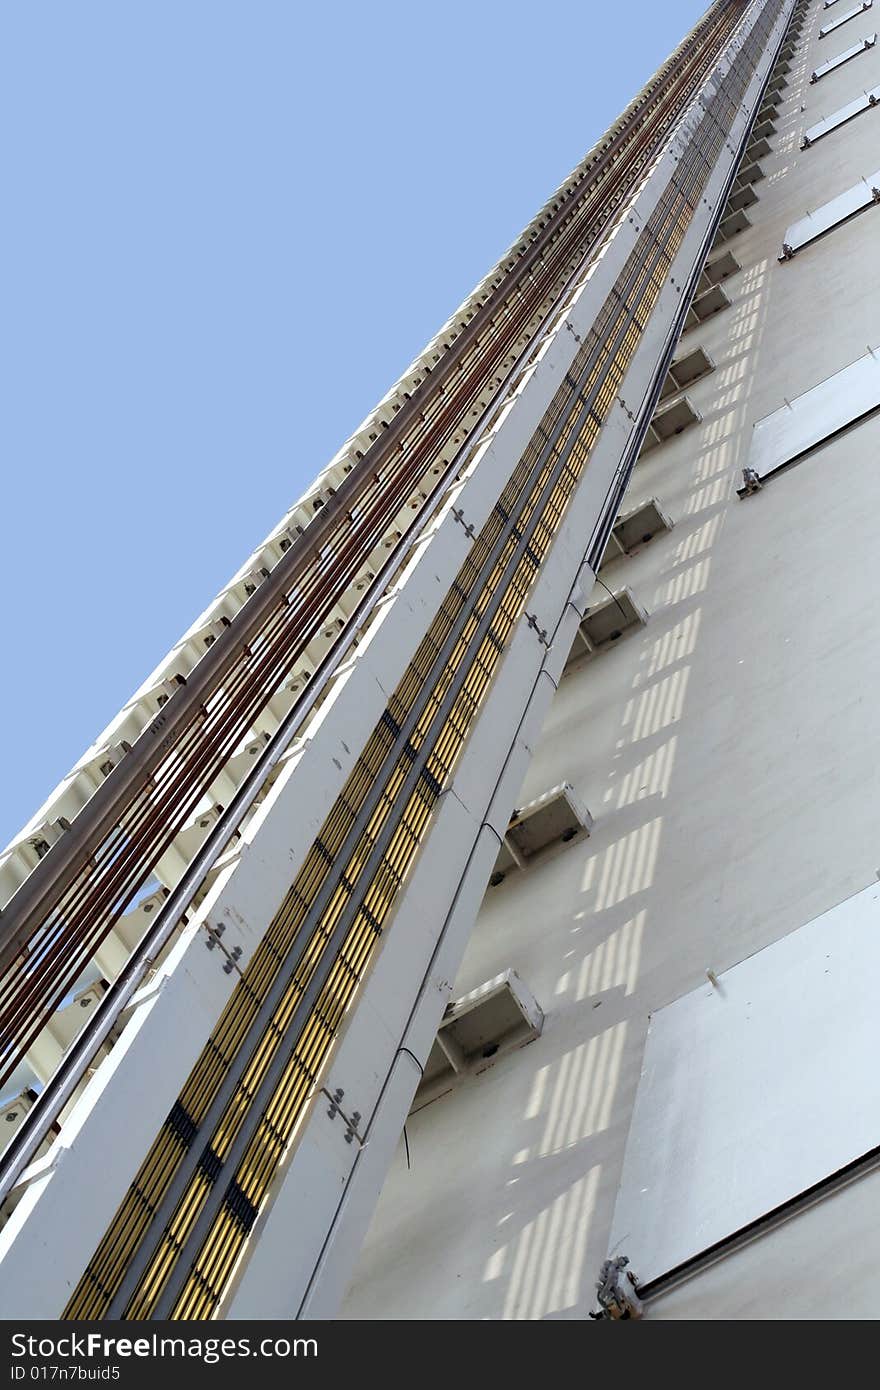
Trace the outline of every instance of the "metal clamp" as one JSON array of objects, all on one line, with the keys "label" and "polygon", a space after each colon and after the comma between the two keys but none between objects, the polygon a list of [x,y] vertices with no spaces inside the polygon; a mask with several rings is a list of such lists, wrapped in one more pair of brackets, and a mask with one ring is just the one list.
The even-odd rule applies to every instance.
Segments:
[{"label": "metal clamp", "polygon": [[226,928],[224,923],[220,923],[216,927],[207,922],[202,924],[207,935],[206,948],[212,952],[216,946],[226,958],[222,967],[224,973],[230,974],[237,969],[241,975],[241,969],[237,964],[242,955],[242,948],[237,945],[228,950],[223,944],[221,940]]},{"label": "metal clamp", "polygon": [[743,486],[740,490],[740,496],[748,496],[758,492],[762,489],[763,483],[756,470],[750,467],[745,467],[742,469],[743,479]]},{"label": "metal clamp", "polygon": [[527,626],[534,630],[538,640],[544,647],[549,649],[550,645],[547,635],[546,628],[541,628],[538,620],[535,614],[531,613],[526,613],[527,622]]},{"label": "metal clamp", "polygon": [[637,1292],[635,1277],[632,1272],[623,1273],[629,1263],[628,1257],[620,1256],[614,1259],[605,1260],[601,1267],[597,1290],[599,1309],[590,1313],[590,1318],[594,1320],[634,1320],[643,1318],[643,1306]]},{"label": "metal clamp", "polygon": [[366,1142],[357,1130],[357,1126],[362,1118],[361,1112],[355,1110],[349,1117],[342,1109],[340,1103],[344,1097],[344,1088],[338,1088],[331,1094],[326,1087],[322,1087],[321,1092],[330,1102],[327,1112],[328,1118],[334,1120],[337,1114],[341,1116],[346,1125],[346,1131],[344,1137],[346,1143],[351,1144],[353,1140],[357,1140],[359,1148],[363,1148]]}]

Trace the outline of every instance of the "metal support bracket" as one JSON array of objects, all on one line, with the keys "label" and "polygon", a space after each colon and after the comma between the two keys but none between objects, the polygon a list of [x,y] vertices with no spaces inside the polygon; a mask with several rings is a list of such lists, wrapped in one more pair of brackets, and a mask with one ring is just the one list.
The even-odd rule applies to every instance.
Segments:
[{"label": "metal support bracket", "polygon": [[762,490],[763,483],[756,470],[749,467],[744,467],[742,471],[743,475],[743,487],[737,491],[740,497],[750,496]]},{"label": "metal support bracket", "polygon": [[207,935],[206,947],[210,952],[217,946],[225,958],[222,968],[225,974],[230,974],[235,970],[242,974],[241,970],[237,963],[241,959],[242,949],[239,945],[228,950],[223,944],[221,938],[225,931],[225,924],[222,923],[215,927],[206,922],[202,924]]},{"label": "metal support bracket", "polygon": [[321,1093],[331,1102],[327,1111],[328,1118],[334,1120],[337,1114],[341,1116],[346,1125],[345,1142],[349,1144],[356,1140],[360,1149],[366,1145],[366,1140],[358,1133],[357,1126],[362,1118],[361,1112],[355,1110],[349,1117],[342,1109],[340,1103],[344,1097],[344,1088],[337,1088],[332,1093],[325,1087],[321,1087]]},{"label": "metal support bracket", "polygon": [[634,1320],[643,1318],[643,1305],[638,1295],[635,1277],[631,1271],[623,1274],[629,1261],[627,1256],[620,1256],[614,1259],[605,1260],[601,1267],[597,1290],[599,1309],[590,1313],[590,1318],[594,1320]]},{"label": "metal support bracket", "polygon": [[535,633],[539,642],[545,647],[549,649],[550,645],[547,635],[546,628],[541,628],[538,620],[535,614],[531,613],[526,613],[527,624]]}]

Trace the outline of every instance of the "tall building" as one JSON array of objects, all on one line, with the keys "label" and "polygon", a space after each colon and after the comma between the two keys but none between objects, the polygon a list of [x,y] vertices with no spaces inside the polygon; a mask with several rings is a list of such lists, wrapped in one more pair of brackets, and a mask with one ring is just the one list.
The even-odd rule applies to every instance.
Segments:
[{"label": "tall building", "polygon": [[878,743],[872,695],[880,660],[872,595],[874,454],[880,435],[879,290],[872,277],[880,69],[870,0],[718,0],[0,858],[0,943],[6,1148],[1,1160],[0,1302],[7,1317],[310,1317],[433,1318],[856,1316],[876,1311],[874,1009],[880,864],[874,831]]}]

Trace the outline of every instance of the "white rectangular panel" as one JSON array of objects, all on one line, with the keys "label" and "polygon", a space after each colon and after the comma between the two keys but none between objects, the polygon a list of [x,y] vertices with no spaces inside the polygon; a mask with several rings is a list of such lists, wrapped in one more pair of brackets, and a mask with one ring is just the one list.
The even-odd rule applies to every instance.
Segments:
[{"label": "white rectangular panel", "polygon": [[652,1016],[608,1249],[627,1256],[641,1285],[656,1280],[764,1216],[869,1152],[880,1142],[880,1090],[875,1083],[878,1034],[877,981],[880,968],[880,884],[872,886],[736,966]]},{"label": "white rectangular panel", "polygon": [[784,238],[781,260],[789,259],[799,250],[858,212],[880,201],[880,169],[865,177],[852,187],[787,228]]},{"label": "white rectangular panel", "polygon": [[863,93],[854,100],[806,130],[802,139],[801,148],[805,149],[835,129],[846,123],[858,114],[880,104],[880,85]]},{"label": "white rectangular panel", "polygon": [[869,353],[755,424],[749,454],[749,465],[762,479],[868,413],[880,407],[880,356]]},{"label": "white rectangular panel", "polygon": [[862,3],[856,6],[852,9],[842,14],[826,25],[820,28],[819,33],[819,38],[825,37],[832,32],[860,14],[873,6],[873,0],[862,0]]},{"label": "white rectangular panel", "polygon": [[815,69],[811,74],[810,82],[815,83],[830,72],[839,67],[875,44],[877,36],[876,33],[854,45]]}]

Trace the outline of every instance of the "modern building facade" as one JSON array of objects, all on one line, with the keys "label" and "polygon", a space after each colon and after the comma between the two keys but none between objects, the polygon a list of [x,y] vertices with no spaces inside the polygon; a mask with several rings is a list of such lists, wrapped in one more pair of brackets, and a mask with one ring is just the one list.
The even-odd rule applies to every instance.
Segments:
[{"label": "modern building facade", "polygon": [[7,1316],[439,1318],[861,1316],[876,1310],[872,1165],[880,1131],[871,1074],[877,885],[873,478],[880,398],[879,291],[873,282],[880,74],[871,0],[719,0],[0,858],[0,1000],[6,1037],[0,1297]]}]

